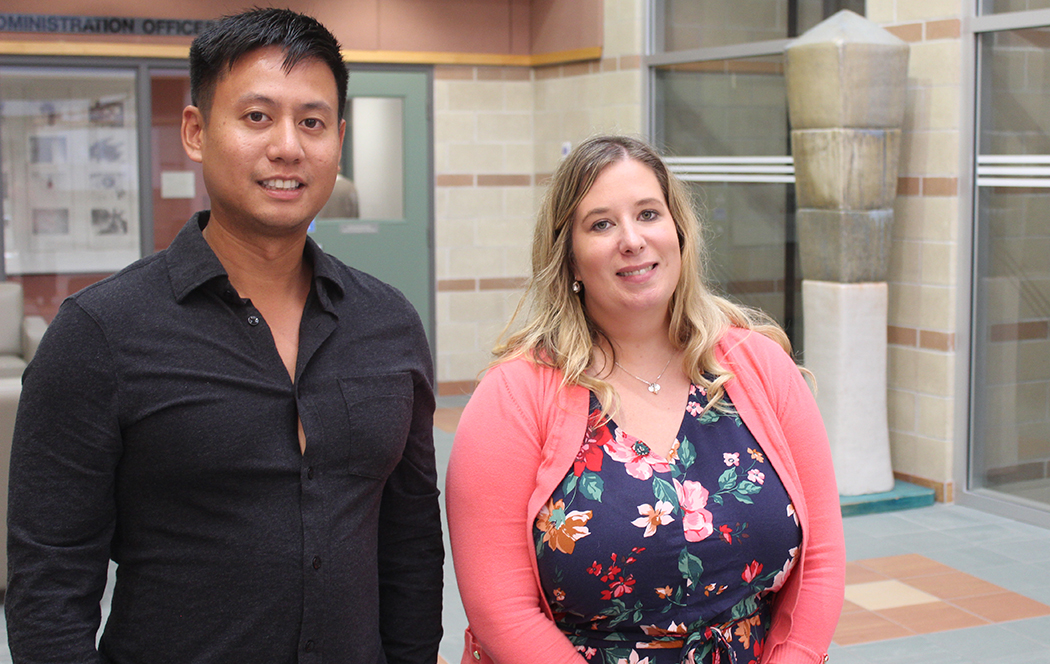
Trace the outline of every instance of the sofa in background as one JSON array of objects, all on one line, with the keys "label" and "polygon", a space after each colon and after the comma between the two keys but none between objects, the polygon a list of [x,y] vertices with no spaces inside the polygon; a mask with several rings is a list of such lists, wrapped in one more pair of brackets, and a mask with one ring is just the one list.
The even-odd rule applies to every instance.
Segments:
[{"label": "sofa in background", "polygon": [[20,378],[26,366],[34,354],[47,325],[45,320],[38,316],[24,317],[24,304],[22,286],[19,282],[6,281],[0,283],[0,378]]}]

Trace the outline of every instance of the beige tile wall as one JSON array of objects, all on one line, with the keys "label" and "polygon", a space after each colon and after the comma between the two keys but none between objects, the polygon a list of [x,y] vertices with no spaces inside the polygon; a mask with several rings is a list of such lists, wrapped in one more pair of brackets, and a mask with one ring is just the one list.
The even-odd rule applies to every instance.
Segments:
[{"label": "beige tile wall", "polygon": [[435,191],[435,264],[437,284],[437,373],[439,384],[472,380],[485,365],[499,326],[508,319],[514,305],[514,289],[528,270],[528,252],[533,204],[533,119],[534,93],[531,69],[511,67],[438,66],[434,73]]},{"label": "beige tile wall", "polygon": [[937,488],[942,498],[950,498],[953,475],[955,408],[966,406],[955,392],[956,330],[958,323],[955,308],[957,288],[968,286],[957,283],[959,198],[958,187],[961,93],[960,0],[867,0],[867,16],[910,44],[907,107],[901,153],[899,191],[896,203],[890,273],[888,396],[892,455],[894,472]]},{"label": "beige tile wall", "polygon": [[441,394],[468,392],[491,358],[490,351],[521,297],[523,284],[530,272],[529,254],[533,221],[543,182],[555,168],[564,149],[598,132],[641,133],[641,72],[643,0],[606,0],[603,58],[599,60],[536,68],[514,67],[436,66],[434,81],[435,179],[435,223],[437,298],[437,377]]}]

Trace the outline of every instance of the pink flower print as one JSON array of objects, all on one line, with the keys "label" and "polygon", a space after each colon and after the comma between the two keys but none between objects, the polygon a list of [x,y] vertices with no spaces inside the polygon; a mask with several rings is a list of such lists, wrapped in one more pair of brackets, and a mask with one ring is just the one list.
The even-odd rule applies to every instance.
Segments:
[{"label": "pink flower print", "polygon": [[742,578],[744,582],[749,584],[761,573],[763,566],[761,563],[753,560],[744,570],[742,573]]},{"label": "pink flower print", "polygon": [[639,659],[639,654],[633,649],[630,654],[629,659],[624,659],[622,658],[617,661],[617,664],[649,664],[649,658],[647,657]]},{"label": "pink flower print", "polygon": [[686,541],[697,542],[704,540],[714,532],[711,512],[705,509],[709,493],[699,482],[688,480],[683,483],[675,479],[673,481],[680,506],[684,513],[682,520]]},{"label": "pink flower print", "polygon": [[756,483],[760,485],[764,483],[764,473],[756,469],[752,469],[748,471],[747,478],[752,482]]},{"label": "pink flower print", "polygon": [[727,467],[740,466],[739,453],[724,453],[723,458],[724,462]]},{"label": "pink flower print", "polygon": [[674,519],[670,515],[674,505],[665,501],[657,501],[655,507],[648,504],[644,504],[637,507],[638,511],[642,516],[632,521],[632,525],[645,528],[644,537],[650,537],[655,533],[658,526],[671,523]]},{"label": "pink flower print", "polygon": [[793,569],[797,561],[799,548],[795,547],[789,550],[789,559],[781,570],[776,575],[773,580],[770,590],[775,592],[781,589],[786,582],[789,575]]},{"label": "pink flower print", "polygon": [[606,449],[612,458],[625,464],[626,473],[639,480],[648,480],[654,472],[670,472],[671,468],[668,461],[656,456],[646,444],[640,440],[627,438],[619,429],[614,439],[606,443]]}]

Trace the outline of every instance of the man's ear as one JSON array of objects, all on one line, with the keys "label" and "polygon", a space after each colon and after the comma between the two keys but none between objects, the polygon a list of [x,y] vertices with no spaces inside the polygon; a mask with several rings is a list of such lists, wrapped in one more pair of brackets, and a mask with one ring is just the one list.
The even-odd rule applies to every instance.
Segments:
[{"label": "man's ear", "polygon": [[203,115],[198,107],[191,105],[184,107],[182,117],[181,138],[184,149],[190,159],[199,163],[203,161],[204,121]]}]

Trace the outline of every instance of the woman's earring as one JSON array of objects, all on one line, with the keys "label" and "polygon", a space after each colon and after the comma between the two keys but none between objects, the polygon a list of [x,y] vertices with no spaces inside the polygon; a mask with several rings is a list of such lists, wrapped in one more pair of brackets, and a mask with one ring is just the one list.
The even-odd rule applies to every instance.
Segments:
[{"label": "woman's earring", "polygon": [[571,286],[572,293],[578,294],[581,290],[581,282],[578,280],[574,280]]}]

